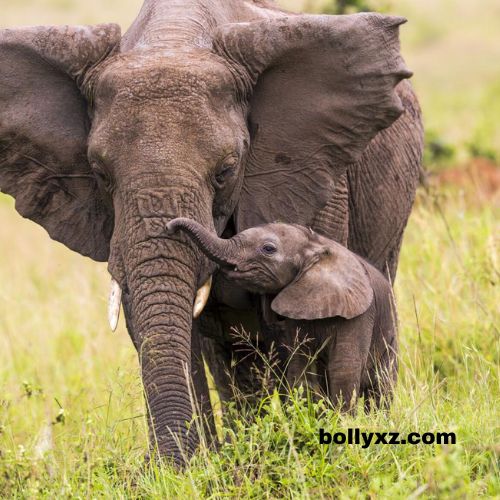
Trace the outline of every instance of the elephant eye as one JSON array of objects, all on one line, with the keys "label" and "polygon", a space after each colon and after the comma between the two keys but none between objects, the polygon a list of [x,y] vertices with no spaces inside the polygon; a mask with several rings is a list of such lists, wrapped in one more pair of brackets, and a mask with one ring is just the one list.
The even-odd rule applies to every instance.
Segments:
[{"label": "elephant eye", "polygon": [[271,255],[277,252],[277,246],[276,248],[275,244],[271,243],[267,242],[269,243],[265,243],[261,248],[261,252],[266,255]]},{"label": "elephant eye", "polygon": [[229,174],[231,170],[231,167],[227,167],[223,169],[223,170],[216,174],[215,179],[217,183],[218,184],[222,185]]},{"label": "elephant eye", "polygon": [[238,157],[235,155],[231,155],[225,158],[218,169],[215,175],[215,179],[216,187],[222,188],[226,180],[234,174],[234,170],[238,163]]},{"label": "elephant eye", "polygon": [[107,191],[111,193],[112,191],[112,185],[111,180],[108,174],[105,169],[101,165],[101,164],[95,161],[91,161],[91,167],[94,174],[97,179],[99,184]]}]

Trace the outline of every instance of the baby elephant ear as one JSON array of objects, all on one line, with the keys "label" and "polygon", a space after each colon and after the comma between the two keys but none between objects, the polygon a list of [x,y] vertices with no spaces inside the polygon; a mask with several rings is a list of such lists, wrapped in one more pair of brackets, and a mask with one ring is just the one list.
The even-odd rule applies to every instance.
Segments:
[{"label": "baby elephant ear", "polygon": [[283,289],[271,303],[271,307],[277,314],[294,319],[312,320],[339,316],[347,319],[351,319],[364,313],[369,307],[373,300],[373,292],[367,272],[357,256],[339,244],[332,242],[330,247],[323,251],[323,256],[315,263],[301,274],[289,285]]}]

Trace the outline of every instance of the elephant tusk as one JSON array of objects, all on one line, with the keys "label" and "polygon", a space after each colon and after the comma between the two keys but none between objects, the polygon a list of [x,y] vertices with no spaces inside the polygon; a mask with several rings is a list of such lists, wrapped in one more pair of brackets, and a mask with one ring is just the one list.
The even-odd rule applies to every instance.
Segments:
[{"label": "elephant tusk", "polygon": [[199,288],[196,294],[193,309],[193,317],[194,319],[198,318],[201,314],[208,300],[212,284],[212,276],[210,276],[208,280],[204,283],[202,287]]},{"label": "elephant tusk", "polygon": [[111,287],[108,306],[108,319],[110,328],[114,332],[117,328],[120,312],[122,292],[121,288],[117,281],[112,277],[111,283]]}]

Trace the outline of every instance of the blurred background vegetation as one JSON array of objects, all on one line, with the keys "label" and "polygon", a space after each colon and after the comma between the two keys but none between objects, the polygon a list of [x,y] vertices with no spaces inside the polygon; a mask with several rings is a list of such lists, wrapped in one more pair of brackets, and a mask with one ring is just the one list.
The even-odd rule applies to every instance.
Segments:
[{"label": "blurred background vegetation", "polygon": [[[473,2],[469,0],[279,0],[278,4],[291,10],[333,14],[372,10],[406,16],[410,22],[401,29],[403,54],[414,73],[413,81],[424,109],[427,142],[426,163],[434,170],[458,164],[463,165],[472,158],[482,157],[498,163],[500,156],[500,37],[500,2],[496,0]],[[13,2],[2,0],[0,26],[31,24],[118,22],[124,30],[130,25],[142,4],[142,0],[17,0]]]},{"label": "blurred background vegetation", "polygon": [[[281,0],[280,5],[295,10],[332,13],[374,10],[403,15],[410,21],[401,28],[402,46],[424,113],[427,140],[425,162],[430,174],[426,189],[420,189],[405,237],[396,284],[401,340],[400,377],[391,411],[344,417],[293,397],[286,407],[273,394],[255,411],[233,412],[222,427],[226,440],[218,454],[203,448],[185,474],[170,470],[144,472],[146,424],[137,357],[122,320],[115,335],[108,332],[106,312],[109,277],[105,265],[85,259],[49,239],[40,227],[16,214],[12,198],[0,194],[0,498],[205,498],[236,497],[267,498],[469,498],[480,496],[499,498],[499,370],[500,238],[499,218],[500,184],[500,2],[496,0]],[[0,0],[0,27],[39,24],[80,24],[115,21],[126,29],[137,14],[142,0]],[[318,427],[343,431],[350,427],[379,431],[456,431],[457,446],[318,447]]]}]

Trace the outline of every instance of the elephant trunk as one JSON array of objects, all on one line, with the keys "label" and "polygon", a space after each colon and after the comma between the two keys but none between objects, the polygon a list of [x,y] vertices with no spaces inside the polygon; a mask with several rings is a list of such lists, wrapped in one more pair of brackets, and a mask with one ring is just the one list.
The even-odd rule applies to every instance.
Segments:
[{"label": "elephant trunk", "polygon": [[[191,337],[193,300],[196,289],[196,270],[199,264],[198,252],[187,242],[165,240],[160,242],[156,240],[137,244],[133,247],[127,260],[130,303],[130,314],[134,327],[134,341],[138,351],[150,425],[150,444],[153,451],[173,459],[177,465],[183,465],[194,451],[199,441],[195,425],[188,426],[193,420],[194,406],[190,385],[191,367]],[[158,247],[153,253],[150,245]]]},{"label": "elephant trunk", "polygon": [[[148,414],[151,452],[172,460],[178,466],[183,466],[199,444],[198,426],[192,421],[198,406],[195,400],[199,394],[193,394],[191,376],[200,369],[195,366],[193,373],[192,338],[193,307],[200,277],[204,272],[205,258],[187,235],[171,238],[166,237],[138,213],[131,211],[119,226],[124,231],[115,237],[122,244],[121,255],[125,280],[120,280],[123,290],[122,300],[128,328],[138,353]],[[195,216],[200,220],[208,220],[208,210],[199,210]],[[120,279],[120,273],[115,273],[116,278]],[[145,221],[137,226],[137,220]]]},{"label": "elephant trunk", "polygon": [[222,239],[195,221],[187,218],[175,218],[167,224],[167,232],[172,233],[179,229],[185,232],[208,258],[214,261],[221,266],[236,266],[237,262],[236,257],[238,248],[237,239],[233,238],[229,239]]}]

